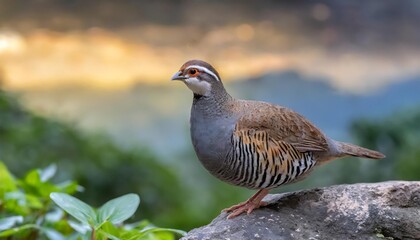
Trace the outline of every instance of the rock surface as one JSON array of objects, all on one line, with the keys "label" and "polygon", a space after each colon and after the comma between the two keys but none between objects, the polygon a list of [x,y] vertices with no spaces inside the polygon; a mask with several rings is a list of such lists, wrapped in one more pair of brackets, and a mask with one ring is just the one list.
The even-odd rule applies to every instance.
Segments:
[{"label": "rock surface", "polygon": [[254,211],[249,215],[242,215],[230,220],[226,220],[227,213],[221,214],[208,225],[191,231],[182,239],[229,239],[233,240],[242,239],[341,239],[420,239],[420,182],[393,181],[380,183],[366,184],[341,185],[282,194],[268,195],[265,200],[271,202],[268,206]]}]

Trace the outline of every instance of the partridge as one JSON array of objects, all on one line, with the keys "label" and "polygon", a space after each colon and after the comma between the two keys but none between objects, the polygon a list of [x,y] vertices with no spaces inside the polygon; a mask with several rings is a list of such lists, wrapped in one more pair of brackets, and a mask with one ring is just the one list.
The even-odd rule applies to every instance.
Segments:
[{"label": "partridge", "polygon": [[190,132],[193,145],[198,158],[202,164],[211,174],[225,182],[235,185],[258,190],[256,194],[244,202],[224,210],[230,213],[227,218],[233,218],[245,212],[250,213],[255,209],[267,204],[261,200],[268,194],[269,190],[279,186],[302,180],[314,167],[336,159],[348,156],[352,156],[373,159],[380,159],[385,157],[382,153],[347,143],[336,141],[328,137],[309,121],[299,114],[285,107],[259,101],[239,100],[230,96],[225,89],[218,72],[209,64],[200,60],[190,60],[184,64],[171,79],[184,82],[193,93],[193,100],[190,119]]}]

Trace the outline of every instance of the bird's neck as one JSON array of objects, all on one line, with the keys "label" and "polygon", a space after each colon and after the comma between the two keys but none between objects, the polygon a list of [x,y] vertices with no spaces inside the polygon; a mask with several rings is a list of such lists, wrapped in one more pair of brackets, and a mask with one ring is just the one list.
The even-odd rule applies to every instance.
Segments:
[{"label": "bird's neck", "polygon": [[205,116],[206,115],[213,116],[213,117],[224,113],[226,109],[225,109],[233,99],[223,88],[223,91],[212,92],[210,95],[206,96],[194,94],[193,103],[193,107],[195,111],[199,112]]}]

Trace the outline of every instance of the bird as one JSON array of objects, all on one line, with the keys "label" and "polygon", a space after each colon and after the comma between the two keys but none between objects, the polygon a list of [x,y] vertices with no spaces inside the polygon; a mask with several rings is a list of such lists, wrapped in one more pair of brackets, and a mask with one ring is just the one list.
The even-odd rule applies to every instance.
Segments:
[{"label": "bird", "polygon": [[246,201],[223,210],[228,213],[227,219],[231,219],[245,213],[250,214],[253,210],[268,205],[262,199],[274,188],[299,181],[309,174],[315,167],[339,158],[351,156],[372,159],[381,159],[386,156],[379,152],[351,144],[334,140],[329,137],[302,115],[285,107],[261,101],[235,99],[226,91],[219,74],[214,67],[205,61],[193,59],[188,61],[172,76],[171,80],[182,81],[193,93],[193,97],[190,118],[190,132],[192,145],[200,162],[208,172],[223,181],[238,186],[258,190],[255,194]]}]

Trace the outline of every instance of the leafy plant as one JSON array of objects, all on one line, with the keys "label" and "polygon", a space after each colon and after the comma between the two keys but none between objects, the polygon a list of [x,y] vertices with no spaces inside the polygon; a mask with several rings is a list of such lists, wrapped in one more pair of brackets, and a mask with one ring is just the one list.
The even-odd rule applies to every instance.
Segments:
[{"label": "leafy plant", "polygon": [[70,226],[63,220],[54,218],[54,216],[59,216],[61,211],[52,210],[49,194],[56,191],[72,194],[76,192],[78,185],[72,181],[68,181],[57,184],[54,184],[49,181],[54,175],[56,171],[56,166],[52,165],[42,170],[37,169],[29,171],[23,179],[17,179],[12,176],[4,164],[0,162],[0,233],[0,237],[9,237],[14,236],[15,238],[36,239],[46,237],[52,239],[64,239],[63,234],[68,234],[71,230]]},{"label": "leafy plant", "polygon": [[128,194],[109,201],[97,210],[76,198],[64,193],[51,193],[51,199],[61,208],[79,221],[77,224],[73,223],[72,224],[79,233],[81,238],[88,238],[89,235],[91,239],[129,239],[133,240],[140,239],[148,239],[152,233],[159,239],[173,239],[173,236],[169,235],[158,235],[162,233],[173,232],[183,235],[184,231],[164,228],[160,228],[149,225],[144,222],[140,222],[126,226],[120,224],[124,221],[132,216],[135,212],[140,202],[140,198],[135,194]]},{"label": "leafy plant", "polygon": [[[143,239],[174,239],[176,234],[185,234],[179,230],[155,227],[146,220],[130,224],[123,224],[124,221],[133,216],[140,202],[139,196],[135,194],[128,194],[109,201],[97,210],[87,204],[72,196],[80,187],[73,181],[68,181],[58,184],[53,184],[50,180],[55,175],[57,168],[54,164],[42,170],[32,170],[22,179],[17,179],[12,176],[4,164],[0,162],[0,218],[0,238],[17,239],[52,239],[56,240],[67,239],[128,239],[132,240]],[[76,221],[68,218],[65,212],[72,216]],[[61,208],[54,207],[53,201]]]},{"label": "leafy plant", "polygon": [[[196,214],[192,212],[191,204],[185,201],[185,185],[175,169],[165,164],[146,148],[137,148],[122,147],[114,143],[110,137],[101,133],[86,132],[78,128],[72,123],[68,123],[45,117],[28,110],[21,104],[16,96],[0,89],[0,151],[1,159],[15,175],[21,177],[29,170],[35,168],[43,168],[54,162],[62,171],[58,172],[56,178],[62,180],[73,179],[86,188],[95,190],[76,193],[77,197],[87,202],[98,205],[113,197],[119,196],[129,192],[135,192],[141,194],[143,204],[155,207],[143,209],[142,216],[162,225],[188,229],[208,222],[208,219],[197,219],[203,214]],[[162,215],[152,210],[158,208],[168,214]]]}]

